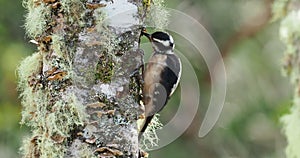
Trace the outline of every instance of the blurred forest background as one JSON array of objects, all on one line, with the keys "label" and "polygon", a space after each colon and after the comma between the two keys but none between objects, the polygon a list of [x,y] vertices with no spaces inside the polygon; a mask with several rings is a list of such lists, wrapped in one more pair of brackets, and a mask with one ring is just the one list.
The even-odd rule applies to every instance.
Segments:
[{"label": "blurred forest background", "polygon": [[[201,91],[200,107],[198,113],[189,129],[177,140],[164,148],[151,152],[151,157],[178,158],[190,157],[201,158],[284,158],[284,153],[286,141],[281,132],[280,116],[287,112],[291,102],[292,90],[287,78],[282,77],[281,70],[281,64],[284,47],[278,36],[279,23],[270,23],[272,0],[166,0],[166,6],[184,12],[200,22],[210,33],[216,42],[224,58],[227,74],[227,94],[224,108],[217,124],[211,132],[204,138],[198,138],[198,131],[210,98],[210,81],[207,68],[201,56],[190,57],[191,62],[197,72]],[[0,0],[0,128],[0,158],[20,158],[19,149],[22,139],[29,132],[28,128],[19,124],[21,108],[20,101],[18,97],[16,69],[21,60],[35,51],[35,47],[29,43],[23,27],[25,11],[20,0]],[[171,118],[176,111],[176,106],[172,106],[178,102],[179,98],[174,97],[169,103],[168,110],[162,110],[162,123]],[[177,49],[184,51],[193,51],[177,43]]]}]

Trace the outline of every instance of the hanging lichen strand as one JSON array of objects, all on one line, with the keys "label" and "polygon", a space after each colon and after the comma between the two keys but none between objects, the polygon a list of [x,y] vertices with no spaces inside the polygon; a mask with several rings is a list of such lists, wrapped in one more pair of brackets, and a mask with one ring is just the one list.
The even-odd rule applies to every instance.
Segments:
[{"label": "hanging lichen strand", "polygon": [[281,121],[283,124],[283,130],[286,136],[288,144],[286,150],[286,154],[287,158],[295,158],[300,157],[300,149],[299,151],[300,143],[300,128],[299,124],[300,120],[300,66],[299,68],[300,62],[300,8],[298,0],[276,0],[273,6],[273,16],[274,20],[280,19],[281,23],[279,32],[281,40],[285,44],[286,48],[284,55],[283,66],[284,74],[289,77],[294,88],[294,96],[291,109],[289,113],[281,117]]},{"label": "hanging lichen strand", "polygon": [[[23,107],[21,123],[30,127],[32,132],[28,138],[24,139],[21,150],[22,156],[28,158],[39,157],[44,158],[55,157],[99,157],[103,156],[122,157],[137,157],[139,149],[136,122],[142,113],[142,108],[139,104],[140,92],[140,85],[139,78],[142,73],[138,70],[143,63],[143,53],[138,47],[139,37],[144,15],[145,8],[143,1],[121,0],[116,1],[102,0],[25,0],[24,5],[27,11],[25,28],[32,43],[37,45],[38,51],[22,61],[18,69],[19,83]],[[132,21],[127,25],[114,23],[115,18],[121,17],[129,13],[123,13],[119,5],[131,6]],[[110,16],[116,11],[118,15]]]}]

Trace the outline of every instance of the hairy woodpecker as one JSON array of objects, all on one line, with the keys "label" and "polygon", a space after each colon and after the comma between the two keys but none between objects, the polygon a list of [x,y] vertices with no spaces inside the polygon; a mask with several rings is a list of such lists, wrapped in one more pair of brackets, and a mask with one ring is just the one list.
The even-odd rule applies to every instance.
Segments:
[{"label": "hairy woodpecker", "polygon": [[145,35],[150,41],[154,50],[154,52],[149,60],[145,69],[143,79],[144,79],[143,92],[143,101],[145,108],[145,119],[144,123],[141,128],[140,132],[139,137],[143,134],[154,115],[162,110],[167,103],[168,100],[175,90],[179,82],[181,74],[181,62],[178,56],[174,53],[174,49],[175,45],[172,36],[165,32],[158,31],[153,33],[154,34],[149,34],[144,30],[141,35]]}]

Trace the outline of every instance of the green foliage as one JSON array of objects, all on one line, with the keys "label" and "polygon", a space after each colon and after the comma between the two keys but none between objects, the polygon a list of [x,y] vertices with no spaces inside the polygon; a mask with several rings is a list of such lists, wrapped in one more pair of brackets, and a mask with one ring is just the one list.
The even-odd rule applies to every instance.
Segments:
[{"label": "green foliage", "polygon": [[15,122],[18,122],[20,118],[20,115],[15,115],[11,116],[11,114],[18,113],[20,109],[19,108],[8,103],[1,105],[0,115],[2,119],[0,119],[0,128],[1,130],[5,129],[10,130],[16,128],[18,128],[18,124]]}]

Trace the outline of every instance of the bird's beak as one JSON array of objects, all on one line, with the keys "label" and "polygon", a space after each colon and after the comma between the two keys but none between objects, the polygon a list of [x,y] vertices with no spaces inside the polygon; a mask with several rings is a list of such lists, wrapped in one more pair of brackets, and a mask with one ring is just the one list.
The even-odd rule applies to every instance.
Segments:
[{"label": "bird's beak", "polygon": [[145,28],[143,28],[142,33],[142,35],[146,36],[150,41],[152,41],[151,36],[149,33],[147,33]]}]

